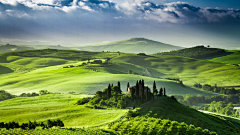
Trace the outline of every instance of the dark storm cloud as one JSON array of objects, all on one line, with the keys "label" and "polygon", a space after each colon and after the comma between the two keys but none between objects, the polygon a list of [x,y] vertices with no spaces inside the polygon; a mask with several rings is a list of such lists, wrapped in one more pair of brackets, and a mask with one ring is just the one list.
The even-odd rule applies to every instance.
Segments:
[{"label": "dark storm cloud", "polygon": [[[98,35],[106,35],[105,37],[115,36],[114,37],[130,34],[128,35],[140,35],[146,31],[155,35],[160,32],[157,28],[165,31],[164,35],[168,28],[175,32],[175,28],[193,24],[203,24],[207,26],[209,24],[219,24],[219,26],[232,23],[238,24],[240,21],[240,10],[230,9],[206,8],[197,7],[184,2],[174,2],[162,4],[158,4],[150,1],[142,0],[127,0],[122,3],[116,3],[105,0],[0,0],[0,40],[3,38],[13,39],[24,38],[22,41],[30,39],[37,40],[48,40],[59,41],[64,40],[74,42],[73,39],[77,42],[78,36],[85,40],[92,36],[96,39],[102,37]],[[179,33],[183,33],[179,29]],[[211,31],[215,31],[213,28]]]}]

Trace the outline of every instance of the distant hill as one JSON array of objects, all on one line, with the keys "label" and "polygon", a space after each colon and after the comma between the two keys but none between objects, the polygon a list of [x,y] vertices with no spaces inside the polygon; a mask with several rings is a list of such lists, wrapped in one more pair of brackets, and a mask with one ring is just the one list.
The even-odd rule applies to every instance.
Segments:
[{"label": "distant hill", "polygon": [[157,53],[157,55],[168,55],[179,56],[193,58],[199,59],[203,58],[210,57],[218,55],[221,55],[226,53],[225,50],[217,48],[210,48],[202,46],[195,46],[197,47],[187,48],[183,49],[174,51],[167,52]]},{"label": "distant hill", "polygon": [[12,45],[8,44],[6,45],[0,45],[0,53],[13,52],[21,51],[26,50],[32,50],[35,48],[23,46]]},{"label": "distant hill", "polygon": [[183,49],[183,47],[175,46],[172,45],[159,42],[143,38],[134,38],[130,39],[121,41],[113,42],[102,44],[92,45],[80,47],[77,48],[88,51],[112,51],[116,52],[118,51],[126,53],[141,53],[152,54],[156,53],[169,51]]}]

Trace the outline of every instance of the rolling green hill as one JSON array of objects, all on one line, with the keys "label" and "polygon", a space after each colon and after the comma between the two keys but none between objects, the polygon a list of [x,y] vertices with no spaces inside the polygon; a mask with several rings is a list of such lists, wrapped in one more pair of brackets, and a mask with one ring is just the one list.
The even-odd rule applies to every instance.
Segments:
[{"label": "rolling green hill", "polygon": [[[144,56],[133,54],[129,54],[109,52],[97,52],[75,51],[46,49],[44,50],[36,50],[6,53],[0,55],[0,64],[1,72],[0,77],[2,81],[0,83],[0,89],[9,91],[11,93],[16,94],[20,94],[24,92],[36,92],[43,89],[53,92],[67,93],[73,91],[79,93],[93,93],[106,87],[110,83],[117,83],[117,81],[121,81],[122,89],[124,92],[128,81],[131,85],[135,85],[137,79],[144,79],[149,87],[152,88],[153,81],[156,80],[157,88],[164,87],[168,89],[167,94],[179,94],[183,95],[192,93],[194,95],[200,94],[205,95],[213,94],[189,87],[196,83],[224,86],[232,86],[239,85],[239,79],[240,70],[238,66],[230,65],[202,60],[172,56]],[[89,58],[89,62],[95,60],[102,60],[104,64],[89,64],[79,67],[77,67],[83,63],[87,63]],[[174,81],[167,80],[164,78],[177,78],[183,81],[183,84],[188,86],[183,87]],[[71,68],[62,68],[69,65],[77,66]],[[132,70],[134,74],[128,74],[128,70]],[[150,73],[150,78],[148,73]]]},{"label": "rolling green hill", "polygon": [[92,45],[80,47],[77,48],[88,51],[103,51],[118,52],[116,51],[127,53],[140,53],[153,54],[155,53],[169,51],[182,49],[183,47],[174,46],[172,45],[166,44],[159,42],[143,38],[134,38],[130,39],[121,41],[113,42],[102,44]]},{"label": "rolling green hill", "polygon": [[35,48],[24,46],[19,46],[7,44],[8,45],[0,45],[0,53],[13,52],[27,50],[32,50]]},{"label": "rolling green hill", "polygon": [[235,50],[233,51],[227,51],[228,54],[226,55],[215,57],[210,57],[205,59],[211,61],[213,62],[216,62],[228,64],[232,64],[239,65],[240,63],[240,51],[235,51]]},{"label": "rolling green hill", "polygon": [[[160,78],[177,78],[183,81],[183,83],[189,86],[193,86],[197,81],[197,83],[214,85],[216,84],[220,86],[230,86],[239,85],[240,75],[240,67],[233,65],[227,65],[222,63],[218,63],[205,60],[199,60],[190,58],[173,56],[142,56],[130,54],[125,54],[113,58],[109,61],[121,67],[127,67],[127,65],[133,65],[143,67],[148,70],[153,77]],[[127,73],[126,68],[125,69],[125,73]],[[123,70],[125,68],[120,68]]]},{"label": "rolling green hill", "polygon": [[[37,92],[40,90],[46,90],[53,92],[67,93],[73,91],[79,93],[95,93],[96,91],[104,89],[110,82],[115,84],[120,80],[122,89],[124,92],[129,81],[131,86],[136,84],[136,80],[144,79],[147,85],[151,88],[155,79],[158,88],[163,87],[167,87],[167,94],[179,94],[184,95],[188,93],[195,95],[199,94],[206,95],[213,95],[213,93],[206,92],[188,87],[183,87],[176,83],[176,82],[164,79],[154,78],[149,77],[141,67],[142,65],[138,63],[125,62],[126,58],[144,60],[145,56],[140,56],[133,54],[126,54],[110,53],[77,51],[57,50],[48,49],[44,50],[37,50],[18,52],[7,53],[0,56],[0,64],[2,69],[8,70],[8,72],[0,75],[1,80],[0,85],[0,89],[8,91],[13,94],[20,94],[24,92]],[[101,64],[89,64],[85,66],[77,67],[84,62],[88,62],[88,57],[92,61],[95,59],[101,59],[106,62],[106,60],[113,58],[109,62]],[[127,74],[129,69],[131,69],[139,75]],[[146,56],[146,60],[151,63],[153,56]],[[70,68],[62,68],[69,65],[77,66]],[[155,61],[162,60],[156,57]],[[149,72],[153,73],[151,69],[149,67]],[[158,70],[155,72],[161,74]],[[143,62],[144,66],[147,63]]]},{"label": "rolling green hill", "polygon": [[147,116],[150,117],[164,119],[168,119],[172,121],[176,121],[180,123],[183,122],[189,125],[191,124],[195,126],[196,127],[201,127],[204,129],[208,129],[217,133],[218,134],[233,134],[235,133],[231,133],[229,128],[236,128],[231,122],[222,117],[218,117],[200,112],[196,110],[189,107],[183,105],[179,103],[175,100],[169,97],[164,97],[164,96],[138,109],[138,112],[139,110],[141,116],[149,115]]},{"label": "rolling green hill", "polygon": [[1,122],[6,122],[13,121],[21,123],[25,123],[29,121],[33,121],[35,120],[38,122],[45,121],[49,119],[61,119],[64,123],[66,127],[81,127],[96,126],[114,121],[116,120],[126,113],[127,111],[126,109],[118,110],[99,109],[99,110],[88,108],[83,105],[74,105],[80,98],[93,96],[91,95],[80,95],[54,94],[50,94],[46,95],[33,97],[20,97],[7,100],[1,101],[0,110],[0,114]]}]

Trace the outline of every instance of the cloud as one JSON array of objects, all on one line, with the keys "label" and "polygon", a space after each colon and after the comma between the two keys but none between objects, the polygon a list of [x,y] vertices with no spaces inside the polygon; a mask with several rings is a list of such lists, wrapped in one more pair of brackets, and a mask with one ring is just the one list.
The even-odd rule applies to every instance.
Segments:
[{"label": "cloud", "polygon": [[240,10],[229,9],[225,10],[216,8],[215,9],[207,8],[202,8],[193,6],[185,2],[174,2],[163,4],[157,4],[153,2],[145,0],[128,0],[123,3],[119,4],[108,1],[98,0],[0,0],[0,3],[3,7],[7,7],[6,10],[15,10],[16,12],[20,12],[19,14],[15,13],[15,15],[6,12],[2,13],[4,16],[4,13],[7,15],[14,16],[19,18],[23,17],[30,16],[30,11],[32,10],[36,11],[37,9],[39,13],[47,11],[52,12],[57,12],[61,13],[61,11],[68,13],[76,12],[81,13],[86,11],[91,12],[97,12],[102,13],[107,16],[112,16],[111,19],[118,18],[120,16],[123,18],[129,18],[139,20],[153,20],[160,23],[162,22],[181,23],[189,23],[193,22],[210,23],[218,22],[218,23],[231,21],[232,22],[240,22]]},{"label": "cloud", "polygon": [[[0,28],[0,38],[5,39],[20,39],[13,42],[25,42],[27,36],[28,40],[51,41],[64,41],[65,44],[69,44],[72,42],[84,44],[82,39],[94,41],[96,39],[102,39],[105,37],[110,37],[116,39],[117,36],[124,36],[128,35],[131,36],[135,34],[139,37],[143,37],[141,33],[152,33],[156,36],[159,31],[170,29],[175,32],[176,28],[183,27],[183,24],[188,24],[184,26],[191,26],[197,24],[206,25],[210,26],[211,25],[219,24],[219,26],[211,30],[216,31],[225,24],[240,24],[240,10],[231,9],[205,8],[197,7],[184,2],[174,2],[162,4],[146,0],[126,0],[121,3],[113,2],[106,0],[0,0],[0,19],[1,23]],[[229,30],[229,27],[221,31]],[[90,37],[94,37],[94,39],[90,39]],[[111,39],[103,39],[107,40]]]}]

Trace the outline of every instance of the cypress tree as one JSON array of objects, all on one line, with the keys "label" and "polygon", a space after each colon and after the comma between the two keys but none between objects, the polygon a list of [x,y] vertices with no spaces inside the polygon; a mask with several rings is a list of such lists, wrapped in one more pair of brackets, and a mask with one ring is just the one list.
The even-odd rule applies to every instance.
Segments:
[{"label": "cypress tree", "polygon": [[133,109],[135,109],[135,99],[133,102]]},{"label": "cypress tree", "polygon": [[166,96],[166,91],[164,86],[164,96]]},{"label": "cypress tree", "polygon": [[111,85],[109,83],[107,94],[108,98],[111,98]]},{"label": "cypress tree", "polygon": [[112,88],[113,86],[113,82],[111,86]]},{"label": "cypress tree", "polygon": [[142,83],[142,87],[144,90],[144,80],[142,79],[141,85]]},{"label": "cypress tree", "polygon": [[128,91],[128,87],[130,87],[129,83],[128,81],[127,88],[127,93]]},{"label": "cypress tree", "polygon": [[141,90],[142,95],[141,93],[142,104],[144,101],[144,89],[141,89]]},{"label": "cypress tree", "polygon": [[164,95],[163,94],[163,89],[161,87],[159,92],[160,96]]},{"label": "cypress tree", "polygon": [[131,95],[133,101],[135,98],[135,88],[133,86],[132,91]]},{"label": "cypress tree", "polygon": [[153,88],[154,91],[156,88],[156,84],[154,79]]},{"label": "cypress tree", "polygon": [[137,80],[136,85],[136,97],[139,97],[139,84]]},{"label": "cypress tree", "polygon": [[119,90],[121,90],[120,83],[118,80],[118,84]]},{"label": "cypress tree", "polygon": [[139,80],[139,85],[142,84],[141,80]]}]

